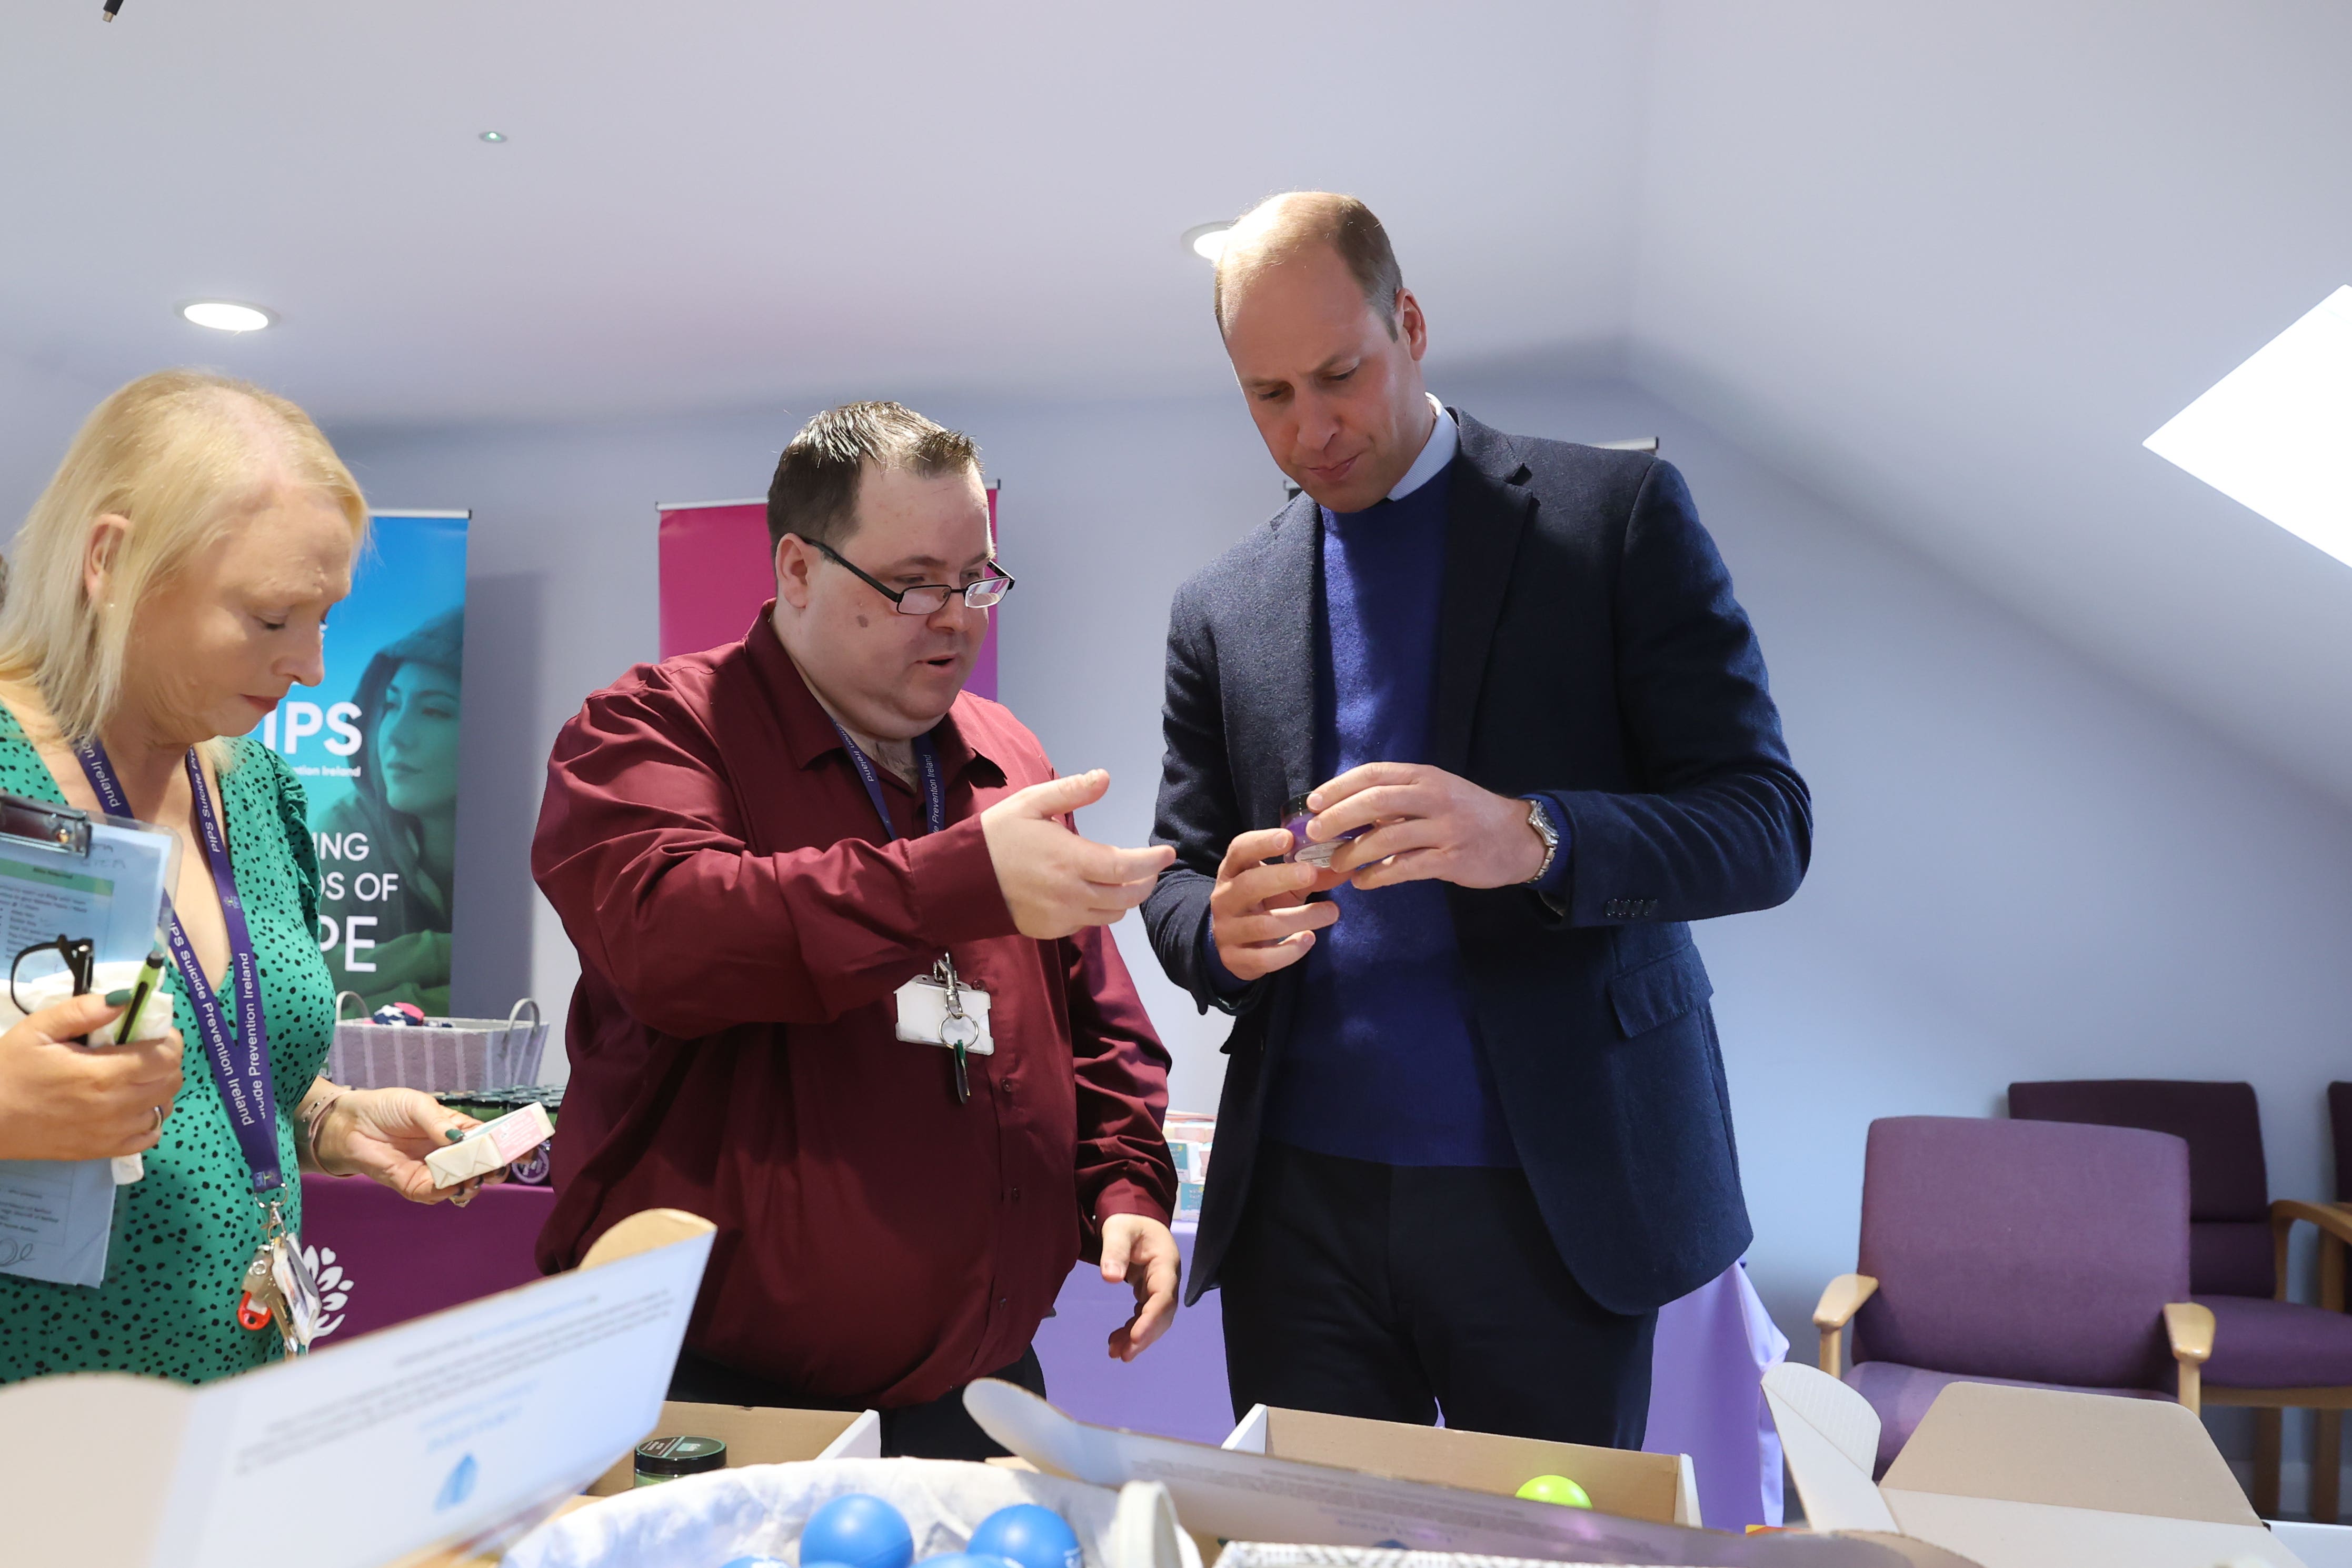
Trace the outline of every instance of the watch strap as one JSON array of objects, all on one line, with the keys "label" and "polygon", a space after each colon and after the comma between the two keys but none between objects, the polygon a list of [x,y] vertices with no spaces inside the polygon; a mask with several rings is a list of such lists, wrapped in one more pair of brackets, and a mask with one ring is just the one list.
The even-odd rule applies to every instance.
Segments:
[{"label": "watch strap", "polygon": [[1525,886],[1539,883],[1551,870],[1559,851],[1559,836],[1542,800],[1538,798],[1528,798],[1528,824],[1545,844],[1543,858],[1536,873],[1527,880]]}]

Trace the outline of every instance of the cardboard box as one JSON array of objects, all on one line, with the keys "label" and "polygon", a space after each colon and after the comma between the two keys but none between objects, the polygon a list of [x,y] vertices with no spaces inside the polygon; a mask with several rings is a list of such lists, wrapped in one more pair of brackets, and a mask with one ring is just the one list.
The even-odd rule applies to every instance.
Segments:
[{"label": "cardboard box", "polygon": [[1557,1474],[1573,1479],[1585,1490],[1596,1511],[1624,1518],[1697,1527],[1703,1524],[1690,1458],[1297,1411],[1255,1406],[1223,1445],[1226,1450],[1263,1454],[1507,1497],[1536,1475]]},{"label": "cardboard box", "polygon": [[[670,1402],[664,1402],[657,1425],[637,1440],[691,1434],[726,1442],[728,1468],[839,1458],[881,1458],[879,1417],[876,1412],[842,1412]],[[594,1497],[614,1496],[635,1489],[634,1448],[602,1475],[587,1490]]]},{"label": "cardboard box", "polygon": [[1816,1368],[1784,1363],[1768,1372],[1762,1383],[1809,1523],[1816,1530],[1891,1531],[1956,1552],[1990,1568],[2210,1568],[2224,1563],[2304,1566],[2257,1518],[2199,1419],[2178,1403],[1968,1383],[1953,1383],[1938,1396],[1880,1483],[1871,1481],[1880,1421],[1864,1396]]},{"label": "cardboard box", "polygon": [[695,1300],[713,1234],[709,1222],[674,1210],[633,1215],[599,1239],[582,1268],[200,1388],[114,1373],[38,1378],[0,1391],[0,1560],[83,1568],[247,1568],[258,1557],[294,1552],[308,1568],[365,1568],[443,1544],[511,1537],[593,1479],[654,1425]]},{"label": "cardboard box", "polygon": [[[1675,1568],[1905,1568],[1906,1563],[1969,1568],[1942,1555],[1864,1540],[1811,1534],[1737,1535],[1528,1500],[1510,1496],[1301,1459],[1088,1426],[1011,1384],[982,1379],[967,1387],[966,1407],[991,1437],[1045,1472],[1109,1487],[1152,1480],[1166,1486],[1182,1526],[1212,1551],[1219,1540],[1460,1553],[1552,1563],[1672,1565]],[[1447,1454],[1445,1463],[1470,1469],[1472,1445]],[[1326,1442],[1355,1441],[1335,1427],[1323,1432]]]}]

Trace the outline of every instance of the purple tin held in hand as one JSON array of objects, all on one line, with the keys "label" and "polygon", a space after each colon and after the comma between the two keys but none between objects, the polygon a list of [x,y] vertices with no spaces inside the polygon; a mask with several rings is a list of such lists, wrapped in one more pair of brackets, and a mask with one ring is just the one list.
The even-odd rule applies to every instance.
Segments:
[{"label": "purple tin held in hand", "polygon": [[1294,851],[1281,858],[1286,861],[1310,864],[1319,869],[1328,869],[1330,861],[1343,843],[1370,831],[1370,826],[1358,828],[1331,840],[1319,842],[1310,841],[1307,831],[1307,823],[1316,813],[1308,808],[1306,796],[1291,799],[1286,809],[1283,827],[1290,832],[1294,841]]}]

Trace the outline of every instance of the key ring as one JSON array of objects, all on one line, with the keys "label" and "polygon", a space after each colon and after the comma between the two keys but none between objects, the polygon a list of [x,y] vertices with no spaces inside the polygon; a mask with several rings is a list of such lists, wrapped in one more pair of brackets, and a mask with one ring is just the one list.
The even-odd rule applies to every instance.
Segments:
[{"label": "key ring", "polygon": [[943,955],[935,966],[934,974],[946,989],[946,1011],[949,1017],[961,1018],[966,1014],[961,1001],[960,985],[950,956]]}]

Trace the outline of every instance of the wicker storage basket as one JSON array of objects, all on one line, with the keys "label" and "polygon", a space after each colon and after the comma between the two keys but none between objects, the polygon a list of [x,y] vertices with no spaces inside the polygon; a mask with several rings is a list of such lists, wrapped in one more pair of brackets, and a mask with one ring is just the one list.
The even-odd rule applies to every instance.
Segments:
[{"label": "wicker storage basket", "polygon": [[338,1021],[326,1073],[333,1082],[359,1088],[409,1087],[431,1092],[503,1087],[536,1083],[549,1029],[534,998],[519,999],[507,1019],[456,1019],[434,1021],[449,1027],[375,1024],[365,1020]]}]

